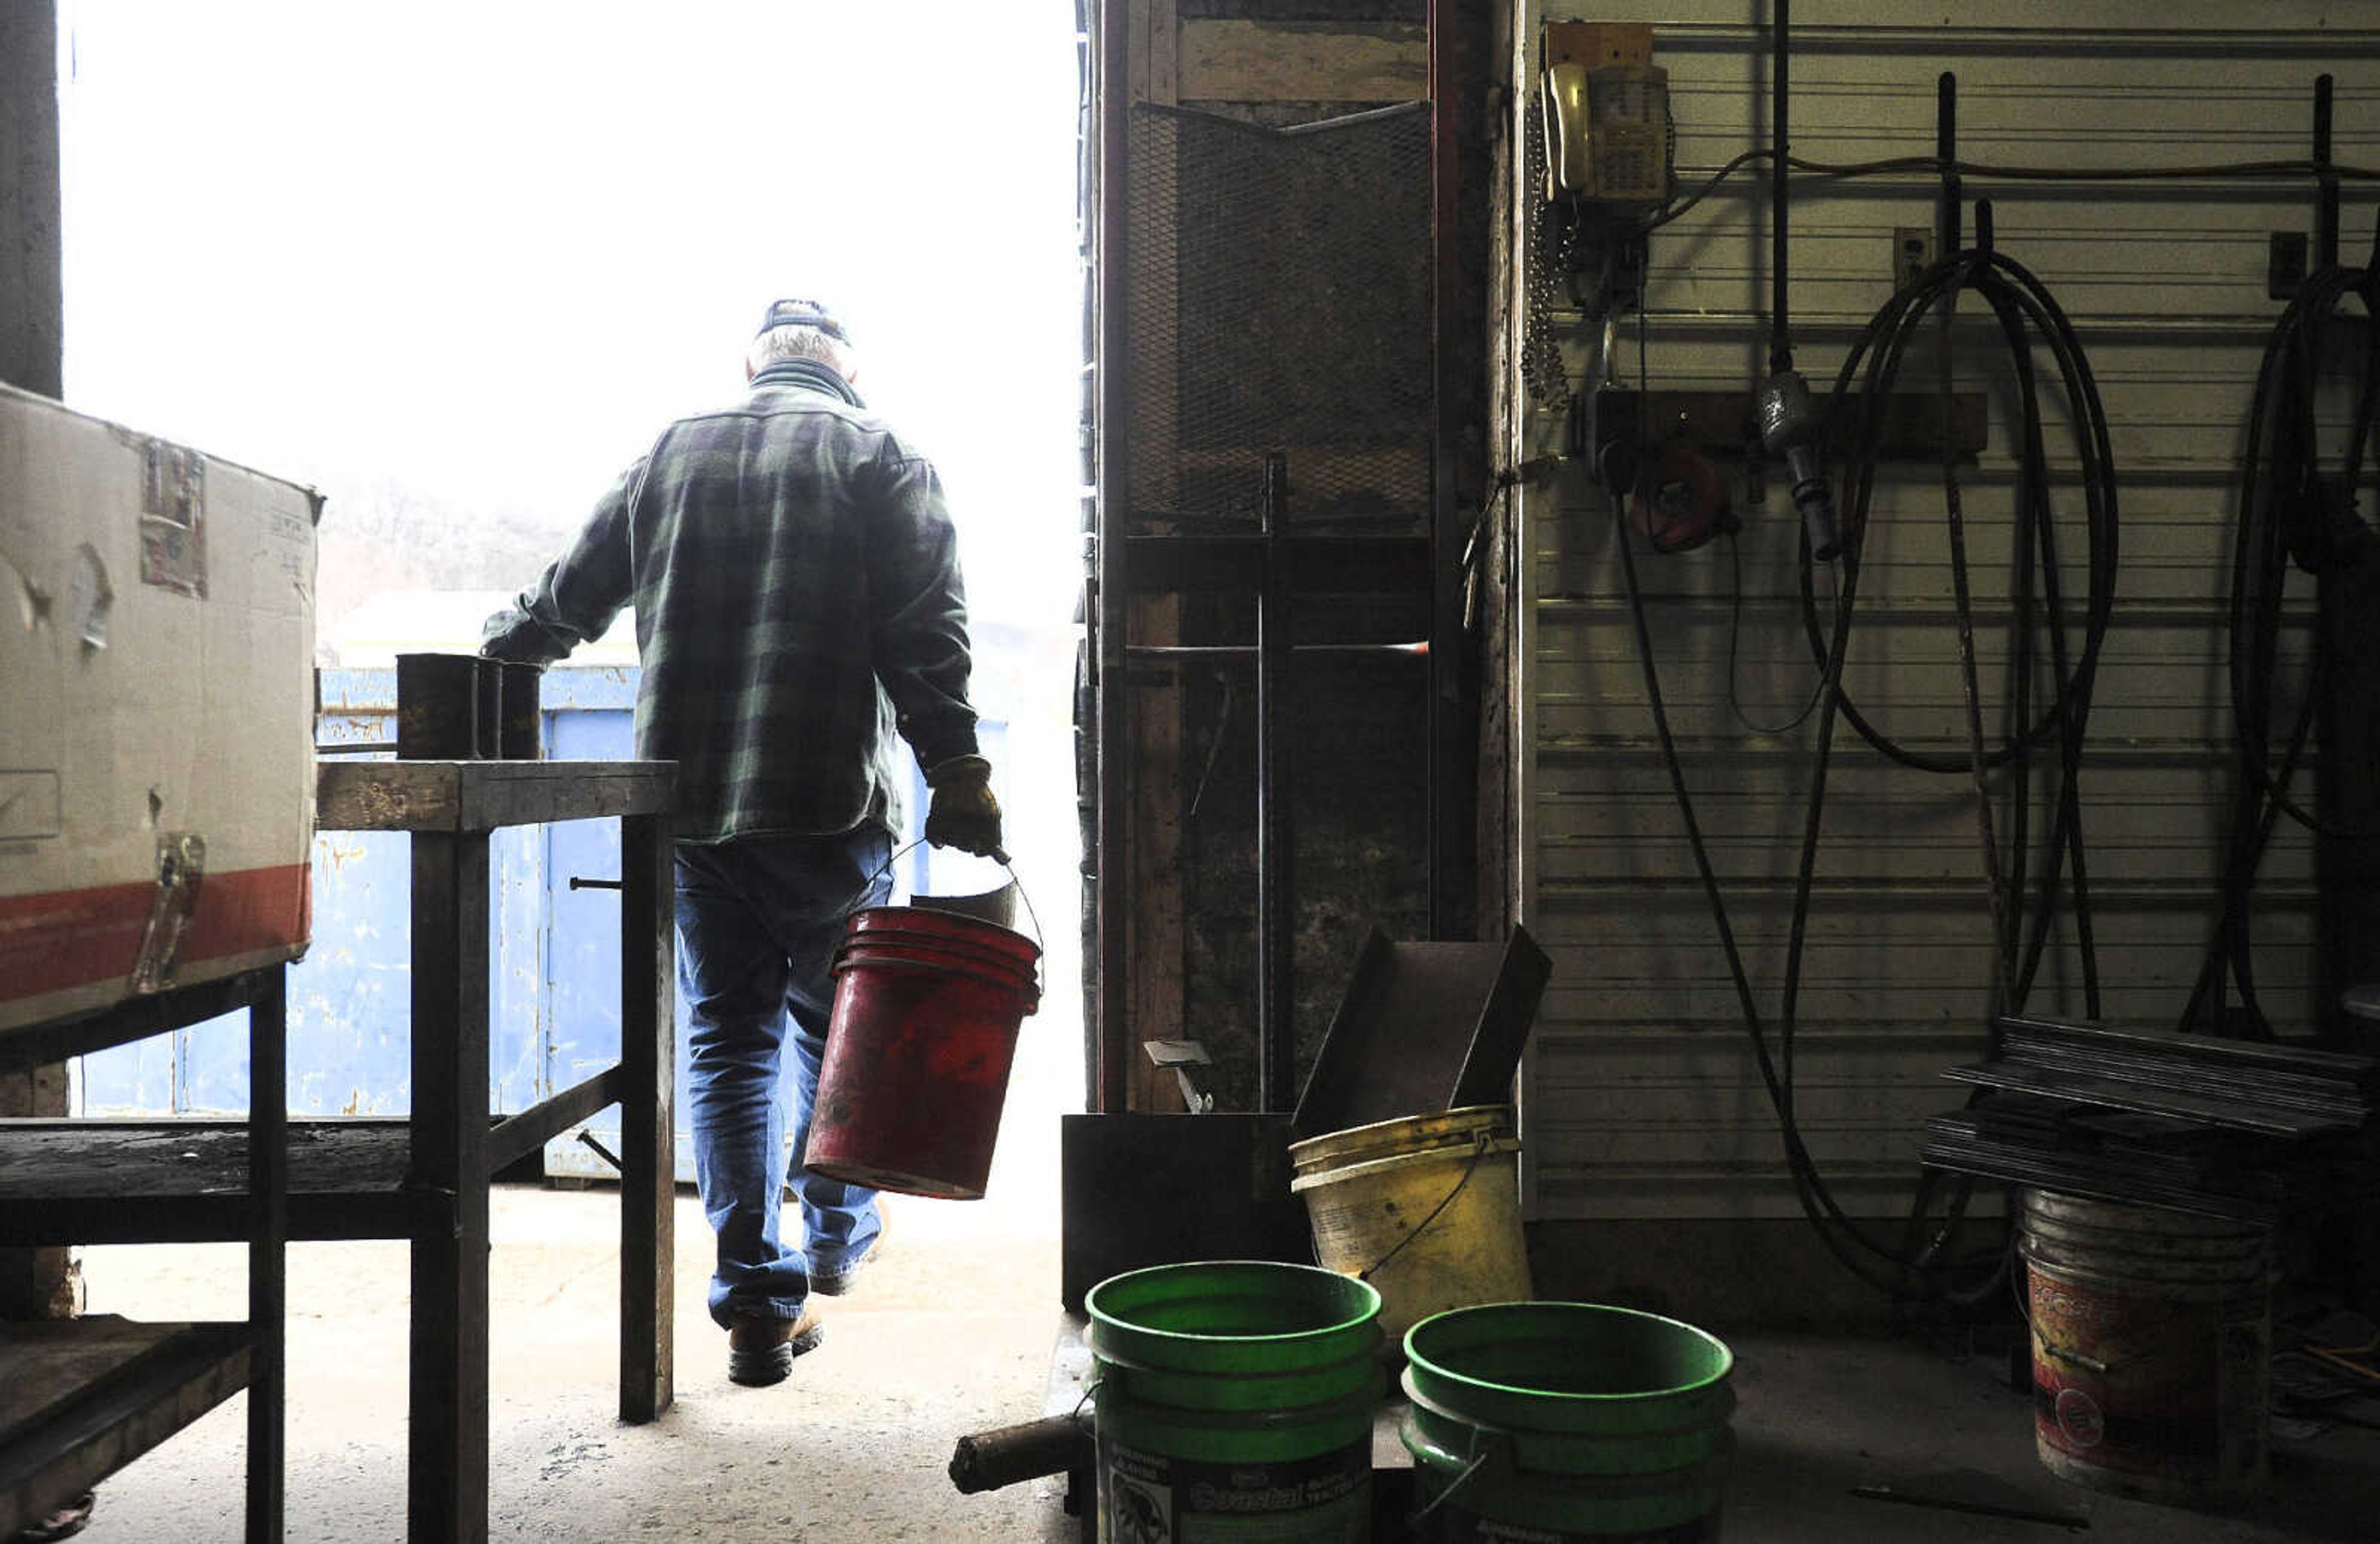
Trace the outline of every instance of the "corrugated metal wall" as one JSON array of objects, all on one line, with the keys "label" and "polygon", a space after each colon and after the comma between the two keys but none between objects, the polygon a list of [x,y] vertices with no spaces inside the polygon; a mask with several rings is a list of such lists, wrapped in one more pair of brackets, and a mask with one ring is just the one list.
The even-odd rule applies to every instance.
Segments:
[{"label": "corrugated metal wall", "polygon": [[[1970,181],[1968,194],[1995,200],[1998,248],[2039,274],[2076,322],[2105,395],[2121,493],[2120,598],[2098,681],[2082,791],[2107,1017],[2169,1026],[2181,1012],[2208,936],[2228,784],[2224,625],[2237,461],[2261,346],[2282,307],[2265,293],[2268,232],[2310,228],[2315,189],[2301,179],[2170,183]],[[1524,1081],[1530,1199],[1537,1217],[1776,1217],[1794,1211],[1779,1144],[1655,743],[1605,501],[1575,462],[1526,485],[1520,521],[1520,915],[1557,960]],[[1992,26],[1920,23],[1944,8],[1808,1],[1793,8],[1792,152],[1832,164],[1933,153],[1937,74],[1958,72],[1961,160],[2034,166],[2168,164],[2307,157],[2316,75],[2336,74],[2338,160],[2380,161],[2380,15],[2344,4],[2022,3],[1991,7]],[[1809,1147],[1852,1211],[1885,1216],[1904,1207],[1925,1113],[1960,1102],[1939,1070],[1978,1052],[1993,958],[1970,784],[1893,767],[1846,730],[1839,734],[1803,991],[1797,1106]],[[1641,556],[1665,693],[1765,1012],[1775,1012],[1812,737],[1753,734],[1727,706],[1730,566],[1724,543],[1676,557]],[[1888,469],[1875,505],[1845,688],[1907,743],[1965,753],[1938,464]],[[1767,232],[1762,175],[1742,175],[1652,238],[1643,370],[1653,389],[1751,389],[1765,371]],[[1934,181],[1909,176],[1795,183],[1791,265],[1798,365],[1823,390],[1857,330],[1890,295],[1895,229],[1934,225]],[[1767,6],[1739,0],[1578,18],[1656,23],[1656,61],[1669,69],[1682,187],[1767,140]],[[1793,589],[1794,516],[1779,468],[1761,505],[1746,505],[1741,460],[1728,460],[1743,529],[1740,695],[1755,720],[1789,718],[1815,681]],[[1964,385],[1990,392],[1989,445],[1964,480],[1987,694],[1998,690],[2012,538],[2011,397],[1967,346]],[[2267,1007],[2285,1027],[2307,1020],[2313,868],[2303,833],[2285,830],[2264,867],[2257,965]],[[2071,443],[2052,424],[2070,583],[2082,586],[2082,537]],[[2082,1012],[2070,930],[2031,1000],[2035,1012]],[[2350,183],[2346,247],[2359,260],[2372,237],[2370,193]],[[1515,459],[1560,440],[1542,410],[1510,428]],[[1609,364],[1621,385],[1638,379],[1634,321],[1621,325]],[[1558,314],[1572,371],[1588,359],[1575,312]],[[1535,79],[1536,7],[1517,30],[1524,79]],[[1931,345],[1914,351],[1905,389],[1932,390]]]}]

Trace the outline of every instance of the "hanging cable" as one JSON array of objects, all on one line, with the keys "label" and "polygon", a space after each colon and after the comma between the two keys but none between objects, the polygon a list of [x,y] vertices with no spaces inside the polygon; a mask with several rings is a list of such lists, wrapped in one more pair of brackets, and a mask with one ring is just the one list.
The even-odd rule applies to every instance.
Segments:
[{"label": "hanging cable", "polygon": [[[2051,692],[2031,722],[2010,725],[1979,757],[1984,772],[2008,770],[2048,742],[2058,751],[2059,788],[2030,925],[2012,967],[2010,1008],[2021,1005],[2039,970],[2061,884],[2071,890],[2087,1015],[2099,1016],[2099,987],[2079,804],[2080,764],[2093,685],[2113,605],[2117,548],[2117,490],[2103,405],[2072,326],[2038,278],[2003,254],[1978,249],[1938,264],[1889,302],[1855,342],[1837,378],[1836,402],[1843,403],[1854,379],[1861,381],[1861,413],[1844,480],[1847,527],[1863,541],[1884,426],[1882,416],[1918,322],[1960,289],[1972,289],[1989,305],[1998,324],[2020,395],[2017,531],[2031,534],[2025,569],[2040,577],[2041,627],[2026,626],[2027,592],[2020,588],[2010,628],[2011,675],[2033,678],[2036,630],[2049,641]],[[2050,355],[2074,427],[2084,503],[2085,588],[2079,650],[2070,635],[2070,603],[2063,578],[2034,356],[2036,341]],[[1824,707],[1828,721],[1839,715],[1877,750],[1898,764],[1941,774],[1975,776],[1977,757],[1911,748],[1883,732],[1846,693],[1837,692]],[[1818,658],[1834,646],[1821,627],[1815,589],[1803,577],[1804,632]],[[1946,468],[1946,501],[1958,497],[1956,468]],[[1971,608],[1964,608],[1961,627],[1972,629]]]},{"label": "hanging cable", "polygon": [[[2161,166],[2026,166],[1918,155],[1885,158],[1861,163],[1827,163],[1787,154],[1785,164],[1790,170],[1830,180],[1906,173],[1937,176],[1947,170],[1964,177],[1991,180],[2059,182],[2198,181],[2329,176],[2350,181],[2380,181],[2380,168],[2337,164],[2321,165],[2311,160],[2278,160]],[[1745,151],[1719,166],[1688,196],[1670,201],[1644,216],[1639,224],[1647,230],[1669,225],[1708,198],[1749,164],[1776,156],[1773,146]]]},{"label": "hanging cable", "polygon": [[[1800,567],[1805,626],[1821,670],[1820,717],[1795,880],[1775,1050],[1742,961],[1666,711],[1632,543],[1623,518],[1616,522],[1622,571],[1657,738],[1765,1089],[1775,1112],[1797,1200],[1828,1250],[1865,1283],[1901,1298],[1922,1294],[1970,1302],[1995,1290],[2007,1256],[1998,1249],[1983,1286],[1955,1286],[1942,1277],[1937,1257],[1966,1206],[1971,1185],[1955,1187],[1951,1216],[1922,1247],[1916,1211],[1909,1238],[1897,1247],[1881,1241],[1840,1207],[1809,1153],[1794,1111],[1793,1056],[1803,969],[1836,724],[1847,722],[1897,761],[1968,775],[1988,810],[1988,773],[2021,772],[2031,748],[2055,739],[2060,780],[2031,917],[2023,917],[2013,894],[2025,871],[2025,824],[2012,820],[2009,864],[2019,883],[2007,881],[1986,812],[1982,818],[1987,885],[2007,903],[1995,908],[1995,998],[2010,1010],[2022,1007],[2045,952],[2060,888],[2070,891],[2090,1013],[2098,1014],[2095,952],[2090,936],[2078,786],[2093,677],[2113,603],[2117,508],[2111,453],[2094,378],[2063,312],[2035,277],[2005,256],[1980,247],[1948,259],[1890,301],[1862,333],[1836,378],[1832,407],[1840,414],[1861,385],[1844,480],[1845,546],[1830,616],[1822,627],[1807,541]],[[2020,386],[2022,432],[2012,593],[2010,681],[2030,681],[2038,668],[2033,633],[2047,636],[2052,692],[2037,719],[2026,714],[2028,688],[2012,693],[2014,718],[1990,745],[1984,735],[1957,463],[1946,461],[1945,510],[1950,519],[1961,670],[1969,684],[1968,746],[1961,757],[1916,751],[1893,741],[1861,716],[1841,687],[1856,614],[1860,553],[1868,533],[1888,403],[1922,321],[1975,292],[1997,318]],[[2060,568],[2039,388],[2032,365],[2035,339],[2047,348],[2076,426],[2085,505],[2086,584],[2080,648],[2070,638],[2072,604]],[[1600,468],[1618,505],[1620,490],[1609,467]],[[1921,1185],[1918,1209],[1927,1206],[1932,1185]],[[2029,802],[2030,784],[2011,784]]]},{"label": "hanging cable", "polygon": [[1825,691],[1826,673],[1823,669],[1803,703],[1791,717],[1778,723],[1764,723],[1754,719],[1742,706],[1739,686],[1739,660],[1745,596],[1738,534],[1731,529],[1727,534],[1730,576],[1730,595],[1727,653],[1728,702],[1731,714],[1742,727],[1763,737],[1780,737],[1803,726],[1816,710]]},{"label": "hanging cable", "polygon": [[[2274,1032],[2256,990],[2251,916],[2257,873],[2281,818],[2331,836],[2370,836],[2325,822],[2291,797],[2290,785],[2304,761],[2323,687],[2323,661],[2318,646],[2299,672],[2297,709],[2283,735],[2278,763],[2273,761],[2289,567],[2317,575],[2372,560],[2380,543],[2354,508],[2380,396],[2380,234],[2370,260],[2364,267],[2325,266],[2307,277],[2267,340],[2252,397],[2232,559],[2228,660],[2234,745],[2231,809],[2213,937],[2180,1022],[2183,1029],[2271,1038]],[[2350,298],[2363,306],[2362,370],[2340,452],[2325,463],[2316,399],[2341,344],[2358,330],[2340,311]],[[2240,1016],[2229,1011],[2236,990]]]}]

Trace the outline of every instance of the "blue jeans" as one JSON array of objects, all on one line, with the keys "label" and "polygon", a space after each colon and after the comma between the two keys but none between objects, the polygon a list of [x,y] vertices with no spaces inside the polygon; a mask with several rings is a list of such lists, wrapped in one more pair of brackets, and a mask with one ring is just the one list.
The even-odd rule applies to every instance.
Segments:
[{"label": "blue jeans", "polygon": [[[717,1238],[717,1260],[708,1297],[711,1317],[724,1328],[737,1318],[795,1319],[802,1312],[812,1271],[837,1274],[867,1250],[881,1229],[873,1190],[813,1175],[801,1167],[832,1001],[832,959],[852,912],[882,903],[891,891],[889,833],[872,823],[843,835],[749,837],[715,844],[679,843],[675,849],[675,913],[680,985],[689,1008],[689,1113],[699,1195]],[[803,1241],[788,1248],[781,1230],[781,1187],[789,1185],[800,1200]],[[785,1157],[788,1112],[783,1060],[791,1027],[791,1162]]]}]

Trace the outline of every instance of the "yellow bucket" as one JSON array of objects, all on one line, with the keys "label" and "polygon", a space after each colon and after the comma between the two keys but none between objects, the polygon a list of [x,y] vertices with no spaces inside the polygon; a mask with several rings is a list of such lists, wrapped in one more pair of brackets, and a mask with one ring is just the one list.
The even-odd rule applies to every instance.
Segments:
[{"label": "yellow bucket", "polygon": [[1320,1264],[1371,1283],[1383,1299],[1380,1325],[1394,1343],[1420,1320],[1454,1307],[1528,1300],[1533,1295],[1519,1207],[1518,1142],[1511,1105],[1472,1107],[1368,1125],[1292,1144],[1293,1191],[1305,1198]]}]

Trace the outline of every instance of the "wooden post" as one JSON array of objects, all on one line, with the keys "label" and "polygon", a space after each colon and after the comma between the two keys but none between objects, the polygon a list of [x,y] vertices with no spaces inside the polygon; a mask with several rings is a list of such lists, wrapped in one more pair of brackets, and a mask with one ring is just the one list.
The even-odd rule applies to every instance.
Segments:
[{"label": "wooden post", "polygon": [[674,1397],[673,1308],[674,1163],[673,1100],[674,1057],[673,875],[666,817],[629,817],[622,820],[621,1003],[622,1222],[621,1245],[620,1417],[627,1423],[648,1422],[670,1406]]},{"label": "wooden post", "polygon": [[408,1537],[418,1544],[479,1544],[487,1538],[489,1343],[488,1175],[489,1083],[488,833],[421,831],[411,836],[413,1152],[408,1188],[451,1198],[449,1210],[418,1229],[411,1248],[410,1398]]}]

